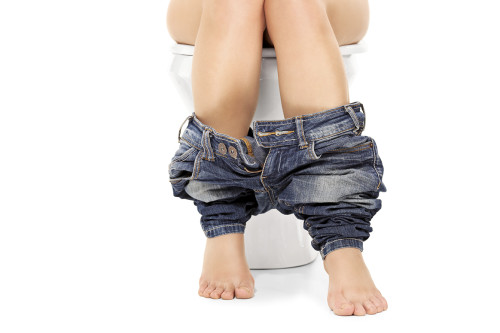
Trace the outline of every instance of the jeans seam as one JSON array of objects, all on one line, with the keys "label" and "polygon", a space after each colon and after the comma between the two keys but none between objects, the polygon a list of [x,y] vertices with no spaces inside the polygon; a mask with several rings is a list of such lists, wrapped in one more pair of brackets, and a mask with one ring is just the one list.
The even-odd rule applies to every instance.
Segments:
[{"label": "jeans seam", "polygon": [[303,125],[303,121],[304,121],[301,115],[300,117],[301,121],[300,122],[301,130],[301,134],[303,139],[306,144],[305,146],[301,147],[301,149],[308,147],[309,147],[309,144],[305,137]]},{"label": "jeans seam", "polygon": [[324,244],[322,248],[326,247],[326,245],[339,241],[345,240],[348,239],[356,240],[362,242],[363,242],[363,241],[357,238],[351,238],[345,237],[347,238],[344,238],[328,241]]},{"label": "jeans seam", "polygon": [[203,151],[198,151],[200,152],[196,155],[195,162],[195,168],[194,168],[192,177],[188,180],[192,180],[197,179],[200,173],[200,166],[202,158],[200,158],[201,155]]},{"label": "jeans seam", "polygon": [[265,169],[268,158],[271,154],[272,150],[272,148],[270,148],[268,153],[266,157],[262,166],[261,174],[259,178],[260,178],[261,182],[269,197],[272,204],[274,205],[275,203],[263,179],[264,177],[265,179],[264,173],[264,169]]},{"label": "jeans seam", "polygon": [[205,230],[205,232],[207,232],[220,228],[231,226],[241,226],[245,227],[245,224],[237,223],[233,224],[226,224],[218,226],[213,227],[209,229]]},{"label": "jeans seam", "polygon": [[323,261],[328,253],[329,255],[329,253],[342,248],[352,247],[360,249],[359,247],[350,245],[346,246],[343,246],[332,249],[332,250],[325,254],[325,252],[324,251],[327,245],[336,242],[346,240],[354,240],[360,242],[362,248],[363,242],[363,240],[356,238],[340,238],[342,239],[338,239],[326,242],[321,248],[320,251]]},{"label": "jeans seam", "polygon": [[373,138],[369,138],[371,139],[371,145],[373,149],[373,167],[377,175],[378,180],[378,184],[376,189],[377,191],[380,187],[381,183],[381,178],[376,166],[377,157],[376,148],[375,150],[375,145],[373,142]]},{"label": "jeans seam", "polygon": [[191,147],[182,154],[176,158],[172,159],[171,163],[172,162],[181,162],[185,160],[194,152],[195,148]]}]

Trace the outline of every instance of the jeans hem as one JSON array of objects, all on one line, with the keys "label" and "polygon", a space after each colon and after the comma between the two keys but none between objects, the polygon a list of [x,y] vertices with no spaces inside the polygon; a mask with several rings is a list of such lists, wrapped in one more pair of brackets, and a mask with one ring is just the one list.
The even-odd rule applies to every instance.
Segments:
[{"label": "jeans hem", "polygon": [[363,241],[359,239],[353,238],[345,238],[343,239],[339,239],[326,242],[324,246],[321,248],[320,253],[323,260],[325,260],[325,257],[331,252],[338,249],[347,247],[351,247],[358,248],[362,253],[363,251]]},{"label": "jeans hem", "polygon": [[211,238],[219,236],[226,234],[235,233],[244,233],[246,225],[244,224],[236,223],[238,224],[229,224],[213,227],[207,230],[204,230],[206,237]]}]

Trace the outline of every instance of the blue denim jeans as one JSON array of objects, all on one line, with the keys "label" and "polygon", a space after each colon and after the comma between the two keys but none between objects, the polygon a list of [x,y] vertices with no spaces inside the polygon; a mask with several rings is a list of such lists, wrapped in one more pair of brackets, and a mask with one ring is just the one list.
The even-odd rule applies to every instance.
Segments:
[{"label": "blue denim jeans", "polygon": [[[353,102],[342,106],[320,112],[274,121],[255,121],[244,138],[235,138],[218,132],[201,122],[193,112],[184,122],[179,130],[179,147],[169,165],[169,178],[175,197],[192,200],[201,215],[201,227],[208,238],[230,233],[244,233],[246,222],[253,216],[264,213],[274,208],[286,215],[293,213],[301,221],[312,238],[311,244],[314,249],[319,251],[323,260],[329,252],[345,247],[354,247],[363,251],[363,241],[367,240],[372,230],[370,220],[382,206],[378,193],[387,189],[382,180],[384,169],[374,138],[361,135],[365,125],[365,112],[361,102]],[[181,130],[187,119],[188,124],[182,135]]]}]

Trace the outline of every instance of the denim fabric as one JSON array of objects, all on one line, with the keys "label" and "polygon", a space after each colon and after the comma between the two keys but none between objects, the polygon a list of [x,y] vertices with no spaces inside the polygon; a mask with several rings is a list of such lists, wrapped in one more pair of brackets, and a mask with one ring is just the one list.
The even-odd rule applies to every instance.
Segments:
[{"label": "denim fabric", "polygon": [[193,201],[201,215],[201,227],[208,238],[230,233],[243,233],[247,222],[251,217],[275,209],[286,215],[291,214],[304,221],[303,226],[312,237],[311,246],[319,251],[323,260],[329,252],[345,247],[354,247],[363,251],[363,241],[367,240],[372,230],[370,220],[381,208],[380,192],[386,192],[386,187],[382,180],[384,169],[375,140],[368,136],[361,135],[366,121],[363,105],[359,102],[353,102],[336,108],[282,120],[268,121],[254,121],[245,137],[238,139],[218,132],[201,122],[193,112],[187,119],[188,124],[181,137],[179,128],[179,147],[169,165],[169,176],[174,196]]}]

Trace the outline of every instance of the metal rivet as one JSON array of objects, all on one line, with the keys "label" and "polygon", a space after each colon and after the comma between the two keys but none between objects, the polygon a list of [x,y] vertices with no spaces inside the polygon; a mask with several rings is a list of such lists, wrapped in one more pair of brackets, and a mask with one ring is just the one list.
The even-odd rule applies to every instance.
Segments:
[{"label": "metal rivet", "polygon": [[218,148],[219,152],[224,155],[227,153],[227,149],[225,145],[223,145],[225,144],[221,142],[220,144],[219,142]]},{"label": "metal rivet", "polygon": [[231,146],[229,146],[229,153],[231,157],[236,158],[237,158],[237,152],[235,148]]}]

